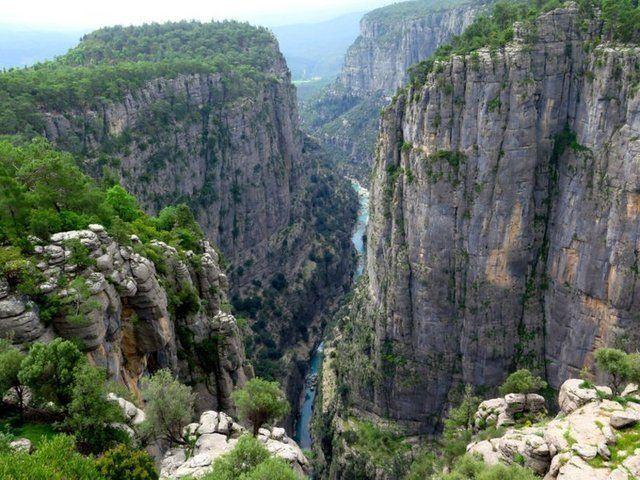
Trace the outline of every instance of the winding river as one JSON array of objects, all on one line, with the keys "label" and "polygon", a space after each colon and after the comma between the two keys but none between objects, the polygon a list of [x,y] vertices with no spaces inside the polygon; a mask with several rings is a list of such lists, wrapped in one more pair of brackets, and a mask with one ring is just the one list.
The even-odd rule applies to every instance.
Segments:
[{"label": "winding river", "polygon": [[[310,449],[312,445],[312,439],[310,429],[311,420],[316,393],[318,374],[322,363],[323,355],[323,343],[321,342],[314,351],[310,361],[308,373],[305,382],[294,438],[302,449]],[[365,264],[364,251],[365,236],[366,228],[369,216],[369,191],[358,182],[352,179],[351,182],[353,188],[358,195],[359,203],[358,217],[352,237],[352,242],[357,252],[358,256],[354,280],[357,280],[363,273]]]}]

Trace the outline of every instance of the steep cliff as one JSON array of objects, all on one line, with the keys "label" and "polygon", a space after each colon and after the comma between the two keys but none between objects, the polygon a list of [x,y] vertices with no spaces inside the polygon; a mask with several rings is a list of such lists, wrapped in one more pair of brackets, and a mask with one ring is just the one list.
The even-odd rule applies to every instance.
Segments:
[{"label": "steep cliff", "polygon": [[[47,342],[57,336],[78,341],[92,362],[106,369],[112,379],[125,385],[137,396],[140,377],[161,368],[169,368],[196,389],[199,410],[215,405],[219,409],[233,410],[230,392],[254,373],[245,358],[242,336],[233,316],[220,310],[226,301],[227,281],[219,266],[217,253],[205,241],[203,253],[184,252],[157,240],[145,247],[135,237],[132,246],[119,245],[100,225],[91,225],[87,230],[64,232],[53,235],[49,245],[33,239],[34,256],[29,261],[37,265],[42,283],[36,287],[59,306],[51,317],[43,315],[38,304],[20,288],[20,282],[12,281],[11,267],[3,266],[5,273],[0,280],[0,336],[24,348],[37,341]],[[148,258],[149,252],[155,253],[155,263]]]},{"label": "steep cliff", "polygon": [[317,339],[310,327],[327,305],[348,288],[353,261],[348,237],[356,202],[345,181],[330,171],[331,166],[320,149],[300,133],[294,90],[287,66],[270,31],[233,22],[213,23],[182,22],[138,27],[102,29],[86,36],[78,46],[54,62],[0,75],[0,100],[4,113],[0,121],[0,132],[11,133],[43,134],[57,146],[81,155],[86,172],[108,181],[118,180],[139,199],[147,212],[155,213],[167,205],[183,202],[189,204],[208,239],[219,247],[229,263],[229,285],[234,308],[251,319],[257,333],[252,355],[260,374],[283,376],[283,352],[298,348],[301,358],[306,357],[307,344]]},{"label": "steep cliff", "polygon": [[373,147],[378,126],[379,110],[389,101],[390,97],[407,80],[407,71],[410,66],[429,57],[438,47],[463,31],[483,7],[480,2],[449,2],[445,3],[420,0],[400,3],[378,9],[367,14],[361,21],[360,35],[347,52],[341,73],[335,83],[303,106],[302,112],[305,123],[325,144],[335,147],[346,164],[347,172],[356,176],[359,180],[368,182],[369,171],[373,163]]},{"label": "steep cliff", "polygon": [[400,422],[408,433],[434,433],[447,406],[463,384],[491,390],[514,368],[525,366],[544,374],[554,389],[593,360],[593,349],[622,340],[636,345],[639,332],[635,315],[638,306],[637,257],[640,136],[639,47],[600,40],[608,38],[602,22],[571,3],[516,25],[514,39],[501,48],[482,48],[466,55],[453,55],[436,61],[426,75],[398,96],[383,114],[372,186],[366,277],[342,322],[343,342],[337,342],[340,373],[351,403],[360,409]]}]

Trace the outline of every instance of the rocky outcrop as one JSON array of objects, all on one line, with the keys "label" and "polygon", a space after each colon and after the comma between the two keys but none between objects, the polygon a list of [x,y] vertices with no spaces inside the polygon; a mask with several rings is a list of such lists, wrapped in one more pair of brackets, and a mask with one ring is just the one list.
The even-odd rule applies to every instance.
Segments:
[{"label": "rocky outcrop", "polygon": [[639,301],[637,276],[639,159],[640,155],[640,118],[637,64],[640,54],[637,47],[588,43],[599,35],[600,23],[584,21],[577,6],[570,4],[542,15],[529,25],[517,25],[515,39],[499,51],[482,50],[438,63],[423,85],[403,92],[383,114],[371,191],[371,215],[368,229],[366,283],[353,301],[348,324],[371,336],[371,341],[359,343],[355,334],[350,345],[341,345],[354,361],[344,362],[353,400],[366,410],[398,421],[415,433],[435,432],[447,405],[463,383],[492,389],[520,365],[543,373],[554,388],[592,362],[594,349],[613,343],[618,332],[634,344],[639,336],[635,314]]},{"label": "rocky outcrop", "polygon": [[[577,386],[581,380],[571,379],[564,383],[562,389],[571,391],[581,398],[590,397],[590,391],[596,389],[601,393],[599,397],[592,398],[577,408],[563,411],[554,419],[547,423],[536,424],[530,427],[509,430],[501,437],[473,443],[467,447],[468,453],[479,455],[487,463],[523,464],[548,480],[579,480],[583,479],[628,480],[640,474],[640,452],[629,438],[635,438],[637,432],[629,428],[637,423],[640,404],[633,401],[621,403],[607,399],[607,387]],[[623,417],[636,419],[623,425],[616,422]]]},{"label": "rocky outcrop", "polygon": [[514,425],[517,421],[516,417],[521,418],[528,418],[530,421],[546,414],[546,403],[544,397],[537,394],[509,394],[504,397],[483,401],[479,406],[475,416],[475,426],[479,429],[483,429],[489,426],[500,427]]},{"label": "rocky outcrop", "polygon": [[[237,443],[240,436],[246,433],[245,429],[225,413],[213,411],[204,411],[201,416],[199,422],[190,424],[185,428],[184,435],[195,445],[192,452],[183,447],[172,449],[165,453],[161,466],[160,478],[164,480],[185,478],[198,478],[210,471],[213,462],[233,449]],[[287,461],[299,475],[308,475],[310,471],[310,463],[295,442],[287,436],[283,428],[274,427],[270,429],[261,428],[258,438],[270,453]]]},{"label": "rocky outcrop", "polygon": [[[57,336],[79,341],[91,362],[105,368],[111,378],[125,385],[137,396],[140,377],[161,368],[167,368],[195,387],[199,410],[212,407],[229,410],[233,407],[230,395],[235,386],[241,386],[252,371],[246,360],[240,331],[232,316],[219,310],[226,299],[227,279],[219,266],[218,254],[204,241],[202,254],[179,252],[174,248],[158,241],[145,246],[134,236],[129,247],[117,242],[99,225],[91,225],[87,230],[64,232],[53,235],[50,244],[35,243],[33,261],[41,273],[39,289],[56,308],[44,317],[35,302],[4,283],[2,305],[6,305],[0,312],[0,337],[8,338],[23,349],[36,341],[46,342]],[[178,299],[186,296],[195,302],[187,313],[182,313]],[[144,255],[154,253],[157,264]]]},{"label": "rocky outcrop", "polygon": [[375,10],[365,15],[361,22],[360,35],[351,46],[346,54],[342,71],[335,83],[316,98],[304,105],[302,111],[304,121],[321,141],[337,150],[347,172],[362,182],[368,184],[370,171],[374,157],[373,147],[378,127],[379,110],[389,101],[392,94],[406,82],[409,67],[429,57],[438,47],[463,31],[483,9],[482,2],[454,3],[450,6],[436,6],[430,2],[404,2]]}]

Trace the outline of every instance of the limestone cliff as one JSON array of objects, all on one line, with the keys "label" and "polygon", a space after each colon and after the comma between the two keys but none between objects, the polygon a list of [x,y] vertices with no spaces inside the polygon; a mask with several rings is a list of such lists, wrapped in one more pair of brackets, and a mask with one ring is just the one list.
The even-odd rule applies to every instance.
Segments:
[{"label": "limestone cliff", "polygon": [[370,169],[373,163],[373,147],[378,126],[379,110],[389,101],[392,94],[406,82],[408,67],[429,57],[438,47],[463,31],[483,8],[481,2],[451,2],[444,4],[420,0],[396,4],[369,12],[361,21],[360,35],[346,53],[342,71],[335,83],[303,107],[303,119],[314,133],[326,144],[334,147],[347,164],[347,171],[363,182],[368,182]]},{"label": "limestone cliff", "polygon": [[348,320],[343,375],[353,402],[364,410],[399,421],[412,433],[429,433],[437,429],[447,404],[464,383],[491,390],[515,367],[528,367],[544,374],[554,388],[592,362],[593,349],[621,340],[637,342],[638,281],[637,276],[640,134],[640,95],[638,91],[640,52],[637,47],[593,42],[600,34],[601,22],[585,20],[574,3],[539,16],[532,24],[516,26],[515,39],[502,49],[481,51],[437,62],[423,85],[408,88],[383,113],[373,178],[365,281],[352,303]]},{"label": "limestone cliff", "polygon": [[[38,289],[59,305],[51,319],[42,316],[37,304],[14,287],[10,279],[0,278],[0,336],[25,349],[36,340],[46,342],[57,336],[78,341],[92,363],[105,368],[111,378],[125,385],[137,396],[140,378],[161,368],[168,368],[196,390],[199,411],[212,407],[232,411],[231,391],[254,373],[246,360],[241,332],[233,316],[220,310],[227,301],[227,280],[218,263],[218,254],[205,241],[203,254],[184,253],[159,241],[145,247],[134,238],[131,246],[120,245],[99,225],[91,225],[89,230],[63,232],[53,235],[50,244],[42,244],[33,238],[35,255],[32,260],[45,279]],[[156,254],[155,263],[147,258],[150,252]],[[81,259],[77,254],[77,247],[86,252]]]}]

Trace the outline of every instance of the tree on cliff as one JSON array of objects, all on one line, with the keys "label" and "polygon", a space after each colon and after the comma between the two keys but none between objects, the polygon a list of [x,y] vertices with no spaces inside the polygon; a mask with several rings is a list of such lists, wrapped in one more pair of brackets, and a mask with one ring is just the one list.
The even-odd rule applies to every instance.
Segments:
[{"label": "tree on cliff", "polygon": [[73,398],[73,391],[75,379],[76,368],[85,363],[87,359],[73,342],[57,338],[48,344],[34,343],[31,347],[27,356],[21,364],[19,375],[19,381],[30,387],[33,393],[38,397],[46,401],[50,401],[65,410]]},{"label": "tree on cliff", "polygon": [[256,437],[261,426],[268,422],[276,420],[287,414],[290,407],[282,391],[278,382],[272,382],[259,378],[255,378],[248,381],[244,387],[234,392],[233,397],[237,407],[240,416],[251,423],[253,431],[253,435]]},{"label": "tree on cliff", "polygon": [[186,444],[181,431],[191,421],[194,408],[195,396],[189,387],[180,383],[169,370],[163,368],[147,379],[142,381],[142,394],[146,402],[146,420],[142,427],[145,433],[152,437],[161,437],[173,444]]},{"label": "tree on cliff", "polygon": [[509,375],[503,384],[499,387],[499,392],[502,396],[512,393],[519,393],[523,394],[536,393],[546,388],[547,384],[541,377],[535,376],[527,369],[521,369]]}]

